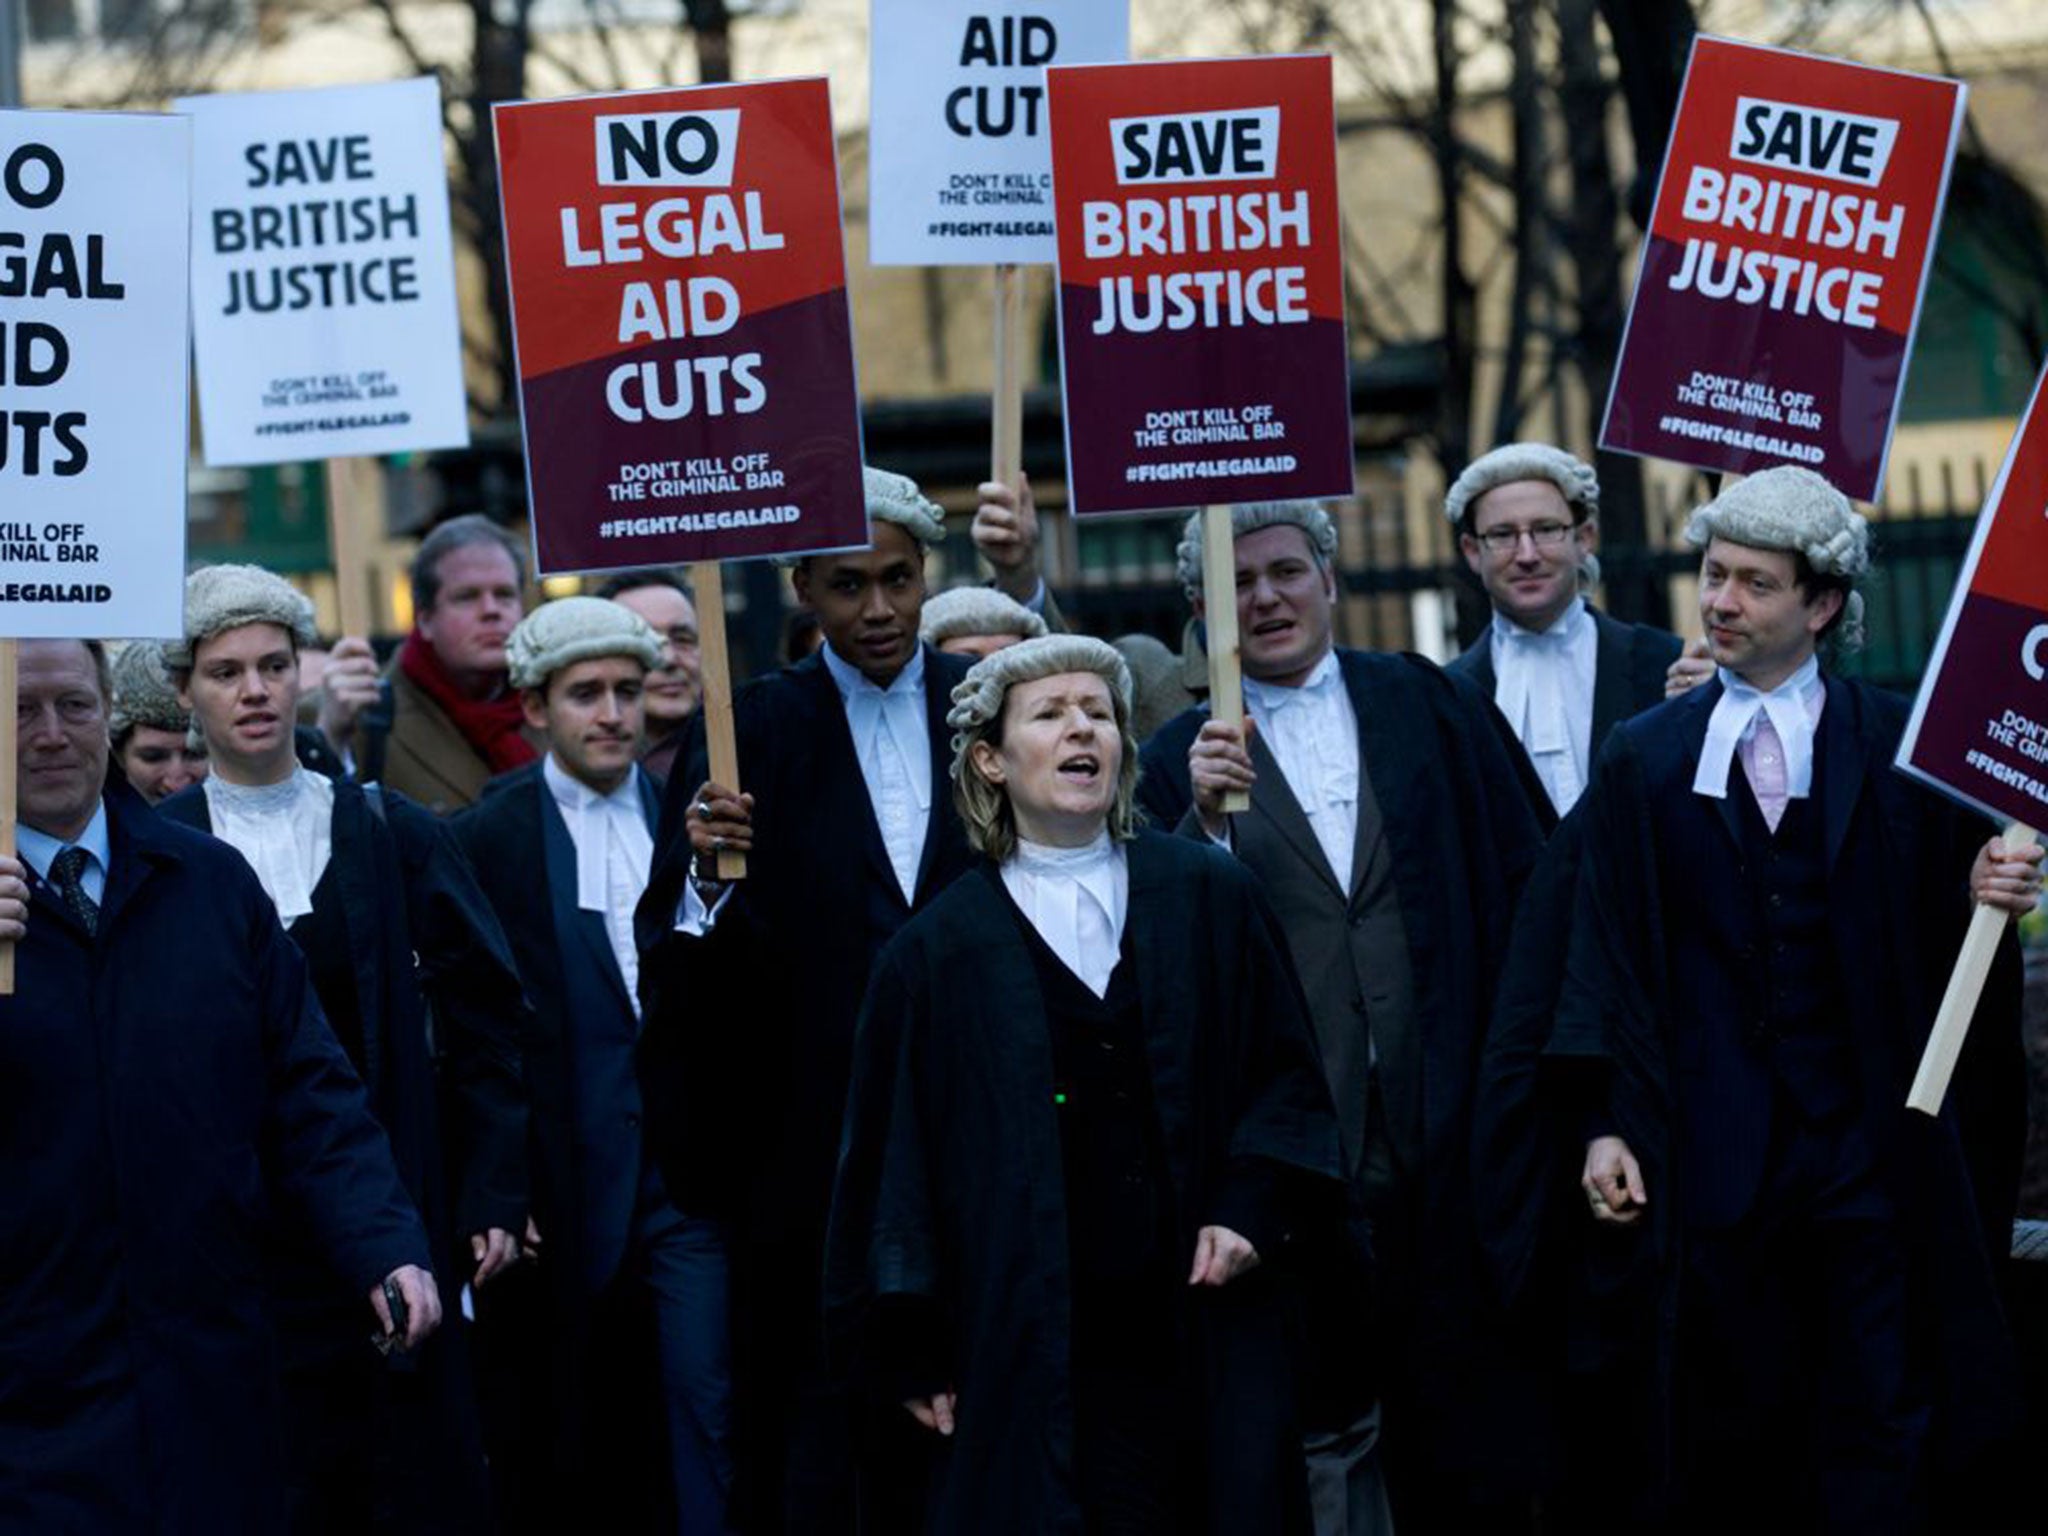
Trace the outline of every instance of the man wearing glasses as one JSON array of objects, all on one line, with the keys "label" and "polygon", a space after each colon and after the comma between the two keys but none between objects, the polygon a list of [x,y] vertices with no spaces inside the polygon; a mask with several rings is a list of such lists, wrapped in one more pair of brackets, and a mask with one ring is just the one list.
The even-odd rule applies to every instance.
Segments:
[{"label": "man wearing glasses", "polygon": [[1559,816],[1567,813],[1585,788],[1599,745],[1613,725],[1664,698],[1667,669],[1681,651],[1677,636],[1648,626],[1626,624],[1591,609],[1581,591],[1598,580],[1598,481],[1593,467],[1550,445],[1517,442],[1496,448],[1470,464],[1451,486],[1444,505],[1467,563],[1486,591],[1493,609],[1489,632],[1448,665],[1495,700],[1528,754]]}]

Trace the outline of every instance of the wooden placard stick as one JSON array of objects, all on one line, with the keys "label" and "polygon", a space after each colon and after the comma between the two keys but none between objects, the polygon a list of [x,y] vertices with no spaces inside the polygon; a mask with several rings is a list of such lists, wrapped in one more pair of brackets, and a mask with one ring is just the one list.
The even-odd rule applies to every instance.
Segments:
[{"label": "wooden placard stick", "polygon": [[[1238,617],[1235,595],[1234,537],[1231,508],[1227,505],[1210,505],[1203,511],[1203,593],[1209,679],[1210,718],[1236,728],[1243,724]],[[1226,792],[1222,808],[1227,815],[1249,810],[1249,793],[1241,790]]]},{"label": "wooden placard stick", "polygon": [[375,623],[369,588],[370,570],[360,522],[361,498],[357,493],[358,476],[352,460],[336,458],[325,461],[325,484],[328,507],[330,552],[334,564],[340,634],[369,639]]},{"label": "wooden placard stick", "polygon": [[1023,275],[1015,263],[1001,263],[994,267],[994,306],[991,479],[1021,493],[1022,392],[1020,371]]},{"label": "wooden placard stick", "polygon": [[[732,692],[721,565],[715,561],[701,561],[691,566],[691,582],[699,634],[701,678],[701,706],[704,716],[711,780],[737,795],[741,789],[732,706]],[[716,853],[716,876],[723,881],[737,881],[746,877],[746,861],[744,853],[728,849]]]},{"label": "wooden placard stick", "polygon": [[[1993,906],[1977,905],[1907,1098],[1908,1107],[1930,1116],[1938,1116],[1995,955],[2011,915]],[[2018,852],[2038,841],[2035,829],[2016,822],[2006,827],[2002,840],[2007,849]]]},{"label": "wooden placard stick", "polygon": [[[0,640],[0,856],[17,857],[18,642],[13,639]],[[15,991],[16,958],[14,941],[0,941],[0,996],[12,996]]]}]

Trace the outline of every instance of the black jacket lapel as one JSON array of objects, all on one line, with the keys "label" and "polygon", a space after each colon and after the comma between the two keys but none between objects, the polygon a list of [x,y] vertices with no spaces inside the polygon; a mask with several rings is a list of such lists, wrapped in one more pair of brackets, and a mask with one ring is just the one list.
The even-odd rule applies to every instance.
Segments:
[{"label": "black jacket lapel", "polygon": [[[1422,783],[1432,770],[1426,747],[1440,739],[1423,721],[1405,718],[1396,701],[1387,695],[1366,656],[1340,651],[1340,665],[1359,726],[1361,793],[1368,774],[1373,794],[1381,813],[1379,820],[1382,835],[1397,847],[1407,825],[1399,808],[1427,804]],[[1368,867],[1370,847],[1361,846],[1354,855],[1353,886],[1355,892]],[[1360,828],[1365,829],[1365,817],[1360,817]],[[1422,829],[1411,828],[1419,837]]]},{"label": "black jacket lapel", "polygon": [[928,898],[941,846],[949,838],[949,825],[955,815],[951,792],[951,732],[946,720],[951,707],[952,676],[937,664],[938,651],[926,647],[924,685],[931,771],[931,799],[915,888],[919,899]]},{"label": "black jacket lapel", "polygon": [[1855,691],[1832,676],[1824,676],[1826,701],[1816,737],[1817,773],[1822,776],[1827,866],[1832,871],[1841,851],[1865,777],[1874,742],[1862,728]]},{"label": "black jacket lapel", "polygon": [[1596,627],[1596,665],[1592,705],[1590,756],[1597,761],[1601,745],[1614,726],[1634,713],[1635,685],[1630,627],[1596,610],[1590,610]]},{"label": "black jacket lapel", "polygon": [[361,788],[347,781],[335,784],[335,801],[330,824],[331,849],[328,873],[336,880],[341,902],[340,915],[356,983],[357,1005],[362,1017],[363,1078],[375,1097],[381,1085],[381,1066],[385,1048],[386,999],[379,983],[385,979],[378,953],[381,930],[380,917],[405,896],[397,881],[390,890],[380,890],[370,813]]},{"label": "black jacket lapel", "polygon": [[[1688,794],[1697,794],[1692,788],[1712,714],[1724,690],[1717,676],[1684,696],[1683,708],[1687,711],[1681,734],[1682,759],[1679,789]],[[1741,772],[1739,760],[1731,760],[1726,793],[1717,800],[1704,796],[1699,797],[1711,801],[1733,847],[1740,848],[1743,835],[1735,795],[1742,792],[1736,781]]]}]

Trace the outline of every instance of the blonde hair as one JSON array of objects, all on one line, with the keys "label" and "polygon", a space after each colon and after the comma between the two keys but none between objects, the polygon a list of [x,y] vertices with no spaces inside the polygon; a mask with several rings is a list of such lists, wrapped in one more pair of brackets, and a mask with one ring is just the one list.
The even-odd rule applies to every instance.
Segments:
[{"label": "blonde hair", "polygon": [[954,690],[947,724],[953,727],[951,776],[955,803],[971,848],[1000,864],[1016,853],[1017,829],[1008,790],[987,780],[972,762],[972,748],[980,741],[1001,748],[1009,691],[1017,684],[1070,673],[1089,673],[1102,677],[1108,685],[1122,750],[1115,792],[1106,817],[1108,833],[1115,841],[1129,841],[1142,823],[1134,798],[1139,775],[1139,747],[1131,728],[1131,677],[1122,656],[1106,643],[1079,635],[1050,635],[1012,645],[978,662]]}]

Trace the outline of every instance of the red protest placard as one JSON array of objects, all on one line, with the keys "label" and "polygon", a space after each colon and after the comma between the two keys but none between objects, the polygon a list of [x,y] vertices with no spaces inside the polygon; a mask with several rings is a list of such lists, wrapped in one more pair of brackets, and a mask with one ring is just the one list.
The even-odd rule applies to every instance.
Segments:
[{"label": "red protest placard", "polygon": [[1897,755],[1899,768],[2001,819],[2036,827],[2048,826],[2048,401],[2044,401],[2045,371],[2035,390],[1984,509]]},{"label": "red protest placard", "polygon": [[865,546],[868,538],[861,474],[861,438],[828,89],[821,78],[501,104],[494,111],[537,568],[542,575]]},{"label": "red protest placard", "polygon": [[1081,513],[1350,494],[1353,464],[1330,60],[1319,56],[1051,68],[1046,72],[1053,162],[1061,350],[1071,505]]},{"label": "red protest placard", "polygon": [[1787,461],[1812,468],[1854,499],[1877,499],[1964,106],[1965,88],[1958,82],[1703,36],[1695,42],[1661,179],[1601,438],[1601,447],[1744,474]]}]

